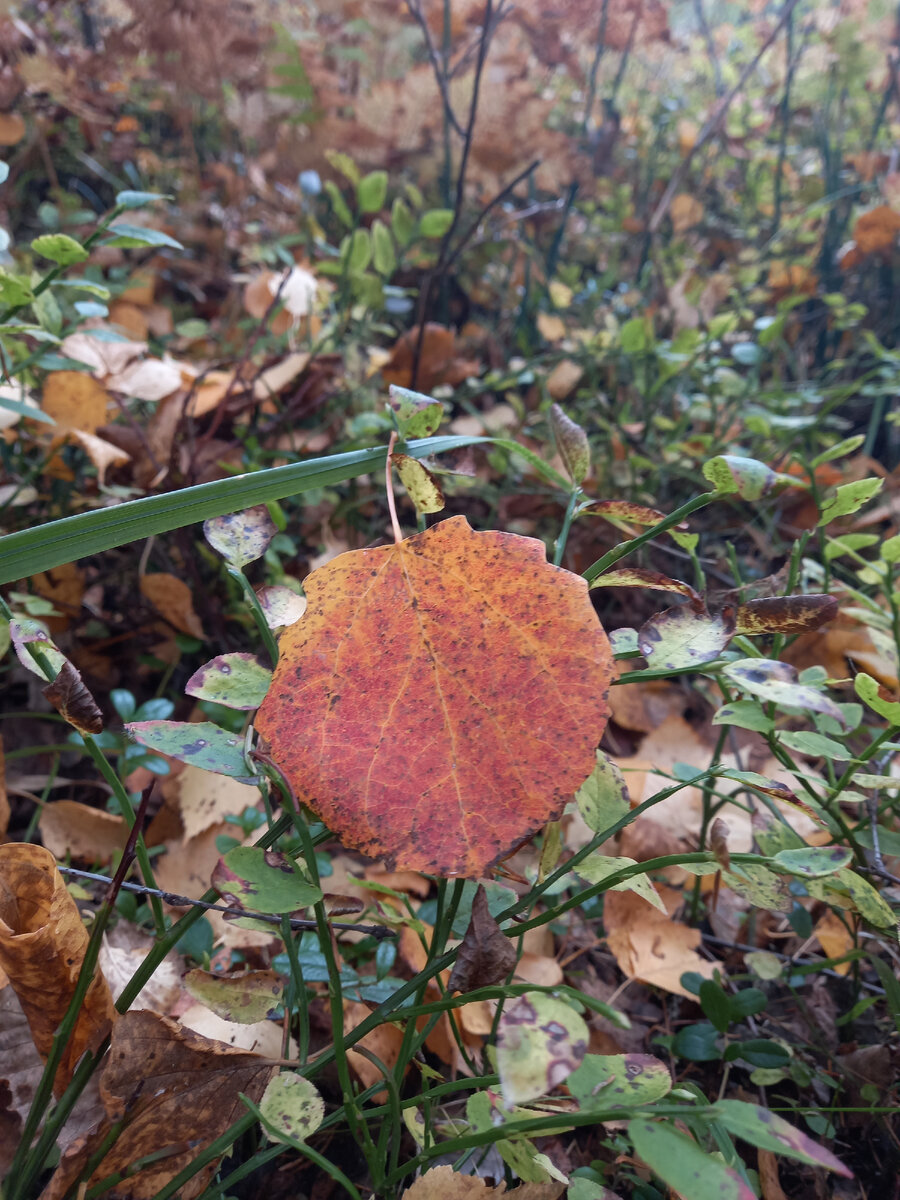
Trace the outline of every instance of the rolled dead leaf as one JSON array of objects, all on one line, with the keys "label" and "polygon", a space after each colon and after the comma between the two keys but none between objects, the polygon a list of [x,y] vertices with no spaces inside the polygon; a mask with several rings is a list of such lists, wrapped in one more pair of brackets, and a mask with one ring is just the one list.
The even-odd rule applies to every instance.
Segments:
[{"label": "rolled dead leaf", "polygon": [[101,733],[103,729],[102,714],[91,693],[84,683],[80,673],[67,659],[63,664],[56,678],[42,689],[44,695],[54,706],[62,717],[72,725],[79,733],[95,735]]},{"label": "rolled dead leaf", "polygon": [[448,991],[464,993],[503,981],[515,967],[517,958],[515,946],[503,932],[489,910],[486,892],[483,885],[479,885],[473,900],[471,920],[457,952],[457,957],[448,982]]},{"label": "rolled dead leaf", "polygon": [[[90,939],[52,855],[45,848],[29,844],[11,843],[0,847],[0,965],[7,974],[28,1021],[35,1047],[45,1060],[50,1051],[53,1035],[68,1008]],[[95,973],[72,1035],[66,1047],[53,1085],[58,1096],[69,1083],[77,1060],[88,1049],[98,1044],[109,1032],[116,1017],[111,994],[102,974]]]}]

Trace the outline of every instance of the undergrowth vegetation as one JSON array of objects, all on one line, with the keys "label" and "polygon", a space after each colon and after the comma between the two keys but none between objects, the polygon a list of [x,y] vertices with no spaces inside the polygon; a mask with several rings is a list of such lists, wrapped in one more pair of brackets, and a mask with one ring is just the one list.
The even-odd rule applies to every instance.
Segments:
[{"label": "undergrowth vegetation", "polygon": [[896,277],[900,226],[896,14],[878,0],[775,4],[466,0],[34,4],[21,0],[0,17],[0,621],[5,787],[0,793],[0,1160],[3,1200],[490,1196],[582,1200],[880,1195],[897,1172],[900,863],[900,494]]}]

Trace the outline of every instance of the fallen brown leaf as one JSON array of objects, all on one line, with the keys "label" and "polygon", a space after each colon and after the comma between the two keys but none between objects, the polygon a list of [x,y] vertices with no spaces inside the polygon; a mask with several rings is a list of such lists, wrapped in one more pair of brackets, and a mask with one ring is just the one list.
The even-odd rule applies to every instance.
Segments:
[{"label": "fallen brown leaf", "polygon": [[[101,1078],[101,1095],[106,1116],[92,1137],[64,1154],[41,1200],[62,1200],[114,1123],[123,1122],[117,1138],[89,1178],[88,1188],[114,1173],[127,1170],[137,1160],[166,1148],[172,1152],[129,1177],[125,1189],[114,1189],[108,1195],[133,1200],[149,1200],[246,1111],[239,1093],[258,1103],[277,1067],[261,1056],[209,1040],[148,1009],[124,1013],[114,1030],[108,1062]],[[198,1172],[178,1193],[183,1200],[192,1200],[205,1190],[218,1165],[214,1163]]]},{"label": "fallen brown leaf", "polygon": [[[81,969],[89,938],[79,913],[50,852],[42,847],[21,843],[8,843],[0,848],[0,965],[6,973],[28,1020],[34,1044],[44,1059],[50,1051],[53,1035],[66,1012]],[[57,1095],[64,1090],[81,1055],[106,1037],[117,1015],[104,977],[98,971],[92,980],[74,1030],[64,1052],[53,1087]]]}]

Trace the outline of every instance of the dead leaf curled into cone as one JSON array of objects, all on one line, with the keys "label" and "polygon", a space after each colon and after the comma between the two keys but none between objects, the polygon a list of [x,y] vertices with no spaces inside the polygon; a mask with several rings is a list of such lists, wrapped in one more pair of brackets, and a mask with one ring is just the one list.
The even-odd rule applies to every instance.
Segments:
[{"label": "dead leaf curled into cone", "polygon": [[[0,846],[0,966],[5,971],[27,1017],[37,1051],[46,1059],[57,1027],[65,1015],[77,981],[89,941],[88,934],[52,855],[42,847],[17,842]],[[110,992],[102,974],[95,973],[73,1032],[66,1047],[53,1085],[58,1096],[70,1081],[76,1063],[84,1051],[95,1046],[108,1034],[117,1016]]]}]

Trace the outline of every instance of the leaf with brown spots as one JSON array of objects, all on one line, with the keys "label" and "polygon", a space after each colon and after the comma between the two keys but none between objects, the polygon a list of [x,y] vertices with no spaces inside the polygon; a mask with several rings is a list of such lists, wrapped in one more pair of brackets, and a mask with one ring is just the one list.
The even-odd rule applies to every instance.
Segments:
[{"label": "leaf with brown spots", "polygon": [[282,634],[278,666],[256,724],[295,791],[349,846],[406,868],[442,874],[478,875],[560,812],[595,765],[595,750],[608,718],[606,695],[613,663],[610,648],[581,578],[548,564],[541,542],[504,532],[474,532],[463,517],[454,517],[397,544],[341,554],[303,582],[309,605],[305,616]]},{"label": "leaf with brown spots", "polygon": [[757,635],[772,632],[795,634],[815,629],[835,618],[838,613],[838,604],[835,598],[827,594],[811,594],[782,597],[769,597],[749,600],[737,608],[735,633],[749,635]]},{"label": "leaf with brown spots", "polygon": [[[124,1013],[114,1031],[108,1062],[101,1079],[101,1094],[106,1116],[90,1139],[64,1156],[43,1195],[43,1200],[62,1200],[115,1122],[124,1121],[116,1139],[89,1178],[88,1188],[165,1147],[170,1152],[129,1177],[126,1194],[132,1200],[149,1200],[246,1111],[240,1093],[258,1104],[277,1067],[261,1056],[205,1038],[148,1009]],[[214,1163],[199,1171],[178,1193],[182,1200],[192,1200],[204,1191],[218,1165]]]}]

